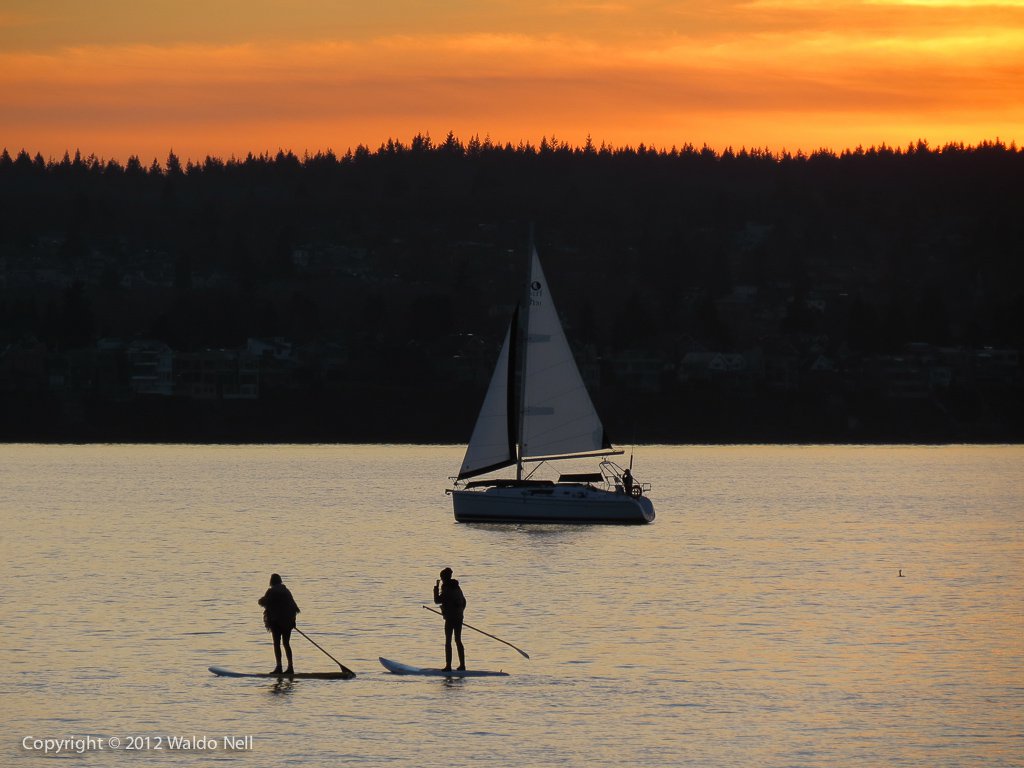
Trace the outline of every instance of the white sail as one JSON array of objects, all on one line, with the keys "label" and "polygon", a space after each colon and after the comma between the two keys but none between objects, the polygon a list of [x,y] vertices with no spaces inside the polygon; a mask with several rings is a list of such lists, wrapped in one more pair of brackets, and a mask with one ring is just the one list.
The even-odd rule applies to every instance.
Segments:
[{"label": "white sail", "polygon": [[514,436],[509,435],[509,368],[511,336],[515,318],[505,338],[501,351],[459,472],[459,479],[481,474],[516,463]]},{"label": "white sail", "polygon": [[524,368],[520,438],[522,458],[590,453],[608,448],[602,424],[587,391],[566,338],[535,248],[532,255]]}]

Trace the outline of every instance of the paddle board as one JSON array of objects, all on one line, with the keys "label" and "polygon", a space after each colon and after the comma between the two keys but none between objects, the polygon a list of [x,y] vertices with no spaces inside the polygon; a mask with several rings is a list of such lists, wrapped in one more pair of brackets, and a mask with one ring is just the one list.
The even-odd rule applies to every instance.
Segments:
[{"label": "paddle board", "polygon": [[280,679],[349,679],[355,676],[341,671],[327,672],[299,672],[288,675],[281,673],[250,673],[238,672],[215,666],[210,666],[209,671],[218,676],[235,677],[271,678]]},{"label": "paddle board", "polygon": [[380,663],[389,671],[395,674],[408,675],[451,677],[475,677],[508,676],[508,674],[501,671],[473,670],[445,670],[438,668],[420,668],[387,659],[379,656]]}]

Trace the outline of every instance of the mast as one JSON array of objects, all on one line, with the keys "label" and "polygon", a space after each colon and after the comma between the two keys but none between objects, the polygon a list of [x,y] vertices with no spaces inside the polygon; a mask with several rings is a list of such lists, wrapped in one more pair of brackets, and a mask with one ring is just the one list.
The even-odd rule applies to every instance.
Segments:
[{"label": "mast", "polygon": [[522,303],[516,305],[510,329],[510,340],[507,378],[507,426],[510,455],[514,458],[516,466],[516,479],[521,481],[523,464],[521,453],[520,438],[522,431],[523,392],[521,370],[524,347],[521,328]]},{"label": "mast", "polygon": [[516,480],[522,480],[524,447],[522,440],[525,432],[526,392],[526,373],[528,346],[529,321],[531,309],[531,291],[533,254],[535,250],[533,239],[533,226],[531,222],[529,245],[527,256],[529,264],[524,289],[524,295],[521,302],[522,311],[517,312],[517,322],[516,331],[519,349],[521,353],[516,356],[516,373],[518,377],[514,390],[516,399],[515,406],[515,429],[514,438],[516,446]]}]

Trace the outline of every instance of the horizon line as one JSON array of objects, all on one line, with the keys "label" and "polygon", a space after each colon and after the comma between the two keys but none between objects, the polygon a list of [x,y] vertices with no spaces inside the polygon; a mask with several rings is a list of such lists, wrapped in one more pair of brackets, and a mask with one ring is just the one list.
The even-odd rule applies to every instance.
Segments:
[{"label": "horizon line", "polygon": [[391,136],[374,149],[362,142],[340,154],[330,146],[312,151],[306,147],[300,155],[292,149],[279,146],[277,150],[249,151],[243,156],[232,154],[227,157],[208,153],[201,157],[179,157],[171,146],[163,163],[155,155],[150,163],[144,163],[140,154],[131,152],[123,163],[119,157],[83,153],[80,147],[65,149],[60,161],[53,155],[44,158],[41,151],[29,152],[24,146],[14,153],[5,145],[0,152],[0,163],[15,163],[24,155],[37,165],[41,158],[46,167],[74,164],[126,167],[136,161],[148,171],[158,167],[166,173],[175,162],[181,167],[201,167],[210,163],[228,165],[257,161],[262,162],[293,158],[303,162],[334,157],[339,163],[361,157],[401,153],[454,151],[465,156],[485,152],[516,152],[528,155],[551,153],[610,156],[636,154],[649,154],[668,157],[694,154],[719,160],[732,157],[753,157],[778,161],[826,156],[840,158],[848,156],[879,154],[907,155],[923,152],[941,154],[956,151],[965,152],[996,148],[1016,153],[1023,151],[1013,139],[1008,144],[998,136],[971,144],[960,141],[948,141],[933,147],[927,139],[917,138],[904,146],[883,142],[866,147],[862,144],[837,150],[826,145],[810,151],[742,145],[739,149],[729,144],[719,151],[705,143],[699,147],[691,141],[667,147],[644,143],[615,145],[602,141],[598,146],[589,139],[581,146],[544,135],[538,145],[529,140],[497,141],[474,134],[467,143],[450,131],[443,142],[435,143],[428,132],[415,134],[407,144]]}]

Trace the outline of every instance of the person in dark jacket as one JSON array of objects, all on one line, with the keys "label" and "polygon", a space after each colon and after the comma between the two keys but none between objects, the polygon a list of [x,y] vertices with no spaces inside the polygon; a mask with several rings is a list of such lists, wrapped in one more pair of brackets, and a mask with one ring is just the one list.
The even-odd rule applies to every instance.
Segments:
[{"label": "person in dark jacket", "polygon": [[454,635],[459,658],[459,670],[465,670],[465,652],[461,637],[463,624],[463,616],[467,602],[459,584],[458,580],[452,578],[452,569],[447,567],[440,572],[440,579],[434,584],[434,603],[441,605],[441,612],[445,620],[445,652],[446,664],[443,670],[450,671],[452,659],[452,639]]},{"label": "person in dark jacket", "polygon": [[[265,627],[273,636],[276,666],[271,674],[293,674],[293,658],[290,643],[291,630],[296,627],[296,617],[300,610],[288,588],[283,584],[281,576],[275,573],[270,576],[270,587],[257,603],[264,608],[263,616]],[[282,672],[282,660],[281,647],[282,641],[287,657],[288,665],[286,670]]]},{"label": "person in dark jacket", "polygon": [[626,469],[622,474],[622,483],[625,494],[629,495],[633,495],[634,481],[630,470]]}]

